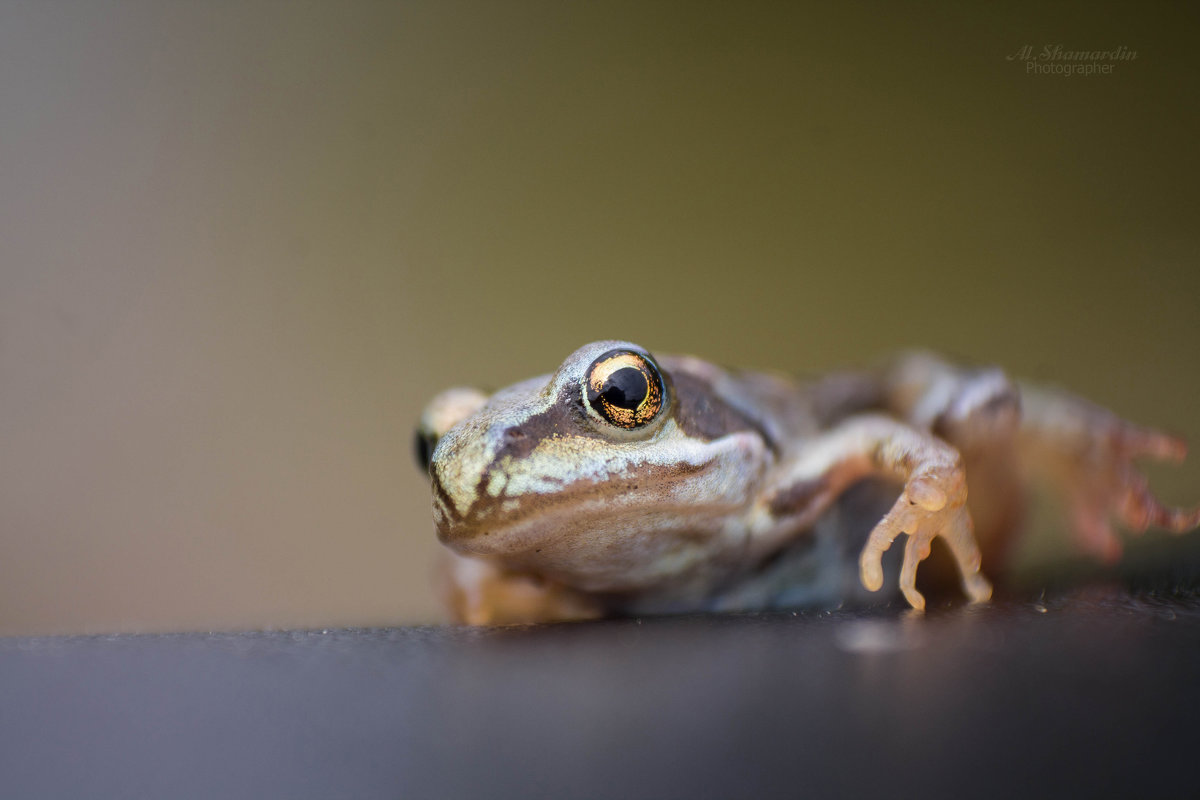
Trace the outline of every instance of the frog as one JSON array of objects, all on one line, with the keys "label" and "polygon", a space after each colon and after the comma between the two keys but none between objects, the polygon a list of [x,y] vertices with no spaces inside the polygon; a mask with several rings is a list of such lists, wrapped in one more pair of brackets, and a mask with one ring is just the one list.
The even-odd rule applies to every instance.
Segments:
[{"label": "frog", "polygon": [[940,550],[942,584],[950,579],[970,604],[990,601],[994,581],[1009,566],[1033,489],[1043,484],[1062,500],[1073,539],[1081,550],[1110,564],[1122,556],[1118,525],[1139,533],[1153,526],[1181,534],[1200,526],[1200,509],[1173,508],[1155,497],[1135,460],[1183,461],[1187,446],[1180,437],[1138,425],[1067,391],[1011,378],[1001,368],[964,366],[926,351],[903,352],[873,367],[808,378],[724,368],[693,356],[657,355],[630,341],[603,340],[576,349],[553,372],[492,392],[460,387],[439,393],[422,412],[416,431],[416,459],[430,481],[434,526],[445,549],[438,583],[453,620],[469,624],[536,623],[661,614],[827,608],[895,601],[919,614],[927,606],[917,567]]}]

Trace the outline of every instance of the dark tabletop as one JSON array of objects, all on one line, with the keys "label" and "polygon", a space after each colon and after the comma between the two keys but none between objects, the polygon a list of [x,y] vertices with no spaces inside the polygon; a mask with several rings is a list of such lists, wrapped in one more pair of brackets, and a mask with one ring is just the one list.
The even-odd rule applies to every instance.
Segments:
[{"label": "dark tabletop", "polygon": [[1069,588],[1047,581],[980,609],[945,604],[920,618],[895,609],[683,617],[492,629],[442,627],[237,634],[0,639],[0,795],[7,797],[553,797],[981,797],[1196,796],[1200,791],[1196,762],[1200,732],[1200,560],[1193,545],[1184,557],[1162,548],[1114,577],[1074,576]]}]

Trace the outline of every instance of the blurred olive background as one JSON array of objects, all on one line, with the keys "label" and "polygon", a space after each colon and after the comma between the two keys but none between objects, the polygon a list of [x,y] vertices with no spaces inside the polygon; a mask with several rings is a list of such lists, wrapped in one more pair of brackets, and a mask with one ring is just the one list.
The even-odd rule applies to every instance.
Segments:
[{"label": "blurred olive background", "polygon": [[[692,352],[725,364],[808,372],[870,361],[902,346],[923,345],[1073,388],[1132,417],[1200,440],[1198,337],[1200,333],[1200,117],[1196,13],[1191,6],[596,3],[151,2],[5,2],[0,26],[0,634],[395,624],[439,619],[429,571],[436,553],[427,484],[411,462],[411,426],[431,394],[455,383],[495,387],[553,369],[573,349],[596,338],[628,338],[661,352]],[[1092,78],[1031,75],[1008,54],[1059,42],[1067,49],[1133,49],[1138,57]],[[1200,501],[1200,467],[1152,469],[1164,497]]]}]

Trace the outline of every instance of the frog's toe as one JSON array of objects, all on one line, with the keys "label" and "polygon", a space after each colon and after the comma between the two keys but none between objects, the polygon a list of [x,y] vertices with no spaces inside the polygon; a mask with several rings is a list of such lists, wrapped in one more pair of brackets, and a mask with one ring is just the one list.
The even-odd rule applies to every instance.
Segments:
[{"label": "frog's toe", "polygon": [[862,584],[870,591],[877,591],[883,586],[884,580],[882,565],[882,556],[891,546],[895,539],[903,533],[912,533],[918,529],[917,518],[921,512],[921,507],[912,503],[905,494],[898,499],[892,508],[872,530],[860,555],[860,576]]},{"label": "frog's toe", "polygon": [[1087,499],[1076,499],[1071,510],[1071,522],[1076,541],[1080,549],[1107,564],[1114,564],[1120,560],[1123,550],[1121,540],[1109,521],[1107,511],[1103,505]]},{"label": "frog's toe", "polygon": [[1181,462],[1185,458],[1187,451],[1187,444],[1182,438],[1156,430],[1135,425],[1119,419],[1113,424],[1109,434],[1113,448],[1125,458],[1150,458],[1163,461]]},{"label": "frog's toe", "polygon": [[869,591],[875,592],[881,589],[883,585],[882,553],[886,546],[882,549],[868,547],[864,549],[860,557],[860,579],[864,587]]},{"label": "frog's toe", "polygon": [[1139,534],[1152,526],[1160,528],[1176,533],[1183,533],[1200,526],[1200,508],[1188,509],[1167,506],[1157,499],[1149,488],[1147,478],[1129,468],[1122,477],[1122,487],[1116,505],[1116,512],[1121,521],[1133,531]]},{"label": "frog's toe", "polygon": [[921,611],[925,609],[925,598],[916,588],[915,584],[917,568],[920,562],[930,554],[930,541],[927,537],[909,536],[906,543],[904,557],[899,580],[899,586],[903,594],[914,610]]},{"label": "frog's toe", "polygon": [[973,523],[965,506],[958,509],[942,533],[942,537],[947,544],[959,568],[963,591],[972,602],[987,602],[993,593],[991,584],[981,571],[981,554],[974,533]]}]

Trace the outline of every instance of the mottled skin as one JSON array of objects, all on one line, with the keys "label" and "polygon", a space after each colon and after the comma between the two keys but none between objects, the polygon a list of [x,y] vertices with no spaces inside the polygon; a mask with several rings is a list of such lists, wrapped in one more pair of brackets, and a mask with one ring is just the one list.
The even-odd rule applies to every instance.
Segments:
[{"label": "mottled skin", "polygon": [[[472,623],[576,619],[622,614],[823,605],[862,600],[891,578],[914,608],[925,607],[914,580],[935,536],[946,542],[968,599],[986,602],[992,590],[980,564],[996,575],[1021,520],[1026,478],[1047,477],[1066,499],[1080,546],[1105,559],[1120,557],[1112,519],[1140,531],[1153,524],[1179,533],[1200,525],[1200,512],[1165,508],[1151,494],[1130,461],[1139,456],[1182,459],[1185,445],[1175,438],[1131,425],[1100,408],[1062,393],[1012,383],[1000,370],[964,370],[924,354],[907,355],[883,369],[800,382],[758,373],[731,373],[693,357],[655,357],[629,342],[603,341],[578,349],[554,372],[488,395],[466,388],[437,396],[423,414],[418,436],[428,458],[438,535],[451,551],[444,570],[447,599],[456,619]],[[587,398],[588,370],[614,350],[629,353],[662,376],[661,406],[642,404],[647,422],[631,430],[609,422]],[[901,555],[884,554],[901,533],[908,535]]]}]

